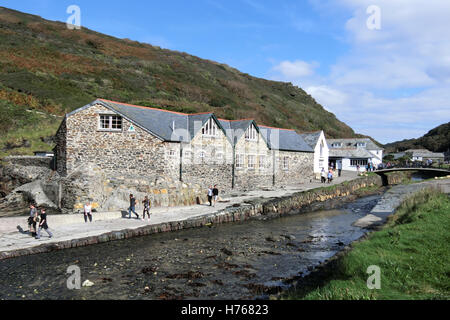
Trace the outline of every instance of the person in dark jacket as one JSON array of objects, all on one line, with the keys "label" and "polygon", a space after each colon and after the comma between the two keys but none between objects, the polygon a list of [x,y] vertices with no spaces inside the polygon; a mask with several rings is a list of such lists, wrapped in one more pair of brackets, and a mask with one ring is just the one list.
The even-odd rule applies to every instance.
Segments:
[{"label": "person in dark jacket", "polygon": [[212,191],[213,191],[213,205],[215,208],[216,203],[218,199],[219,191],[216,184],[215,186],[214,184],[214,187]]},{"label": "person in dark jacket", "polygon": [[29,233],[34,237],[37,235],[36,230],[37,220],[38,216],[38,212],[34,204],[30,204],[30,215],[28,219]]},{"label": "person in dark jacket", "polygon": [[132,195],[134,194],[130,194],[130,200],[129,215],[129,219],[131,219],[131,212],[133,212],[136,216],[138,220],[139,218],[138,212],[137,214],[135,210],[136,204],[136,198]]},{"label": "person in dark jacket", "polygon": [[41,230],[44,229],[47,233],[49,236],[49,238],[52,238],[53,236],[54,235],[50,232],[47,221],[47,217],[46,210],[43,208],[42,207],[40,214],[40,219],[38,231],[36,238],[36,239],[40,239],[41,235]]}]

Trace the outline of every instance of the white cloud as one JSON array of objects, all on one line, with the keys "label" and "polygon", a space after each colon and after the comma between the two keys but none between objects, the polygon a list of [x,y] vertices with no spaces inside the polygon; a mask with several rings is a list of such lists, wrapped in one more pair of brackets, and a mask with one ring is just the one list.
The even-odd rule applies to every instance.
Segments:
[{"label": "white cloud", "polygon": [[[327,6],[314,0],[310,0],[317,10],[330,10],[327,15],[332,15],[333,10],[347,10],[349,17],[344,26],[345,34],[343,38],[351,46],[346,54],[338,58],[330,68],[329,74],[319,77],[308,63],[298,60],[292,62],[284,61],[271,70],[274,74],[274,79],[290,81],[302,87],[328,109],[358,132],[371,135],[380,142],[389,142],[422,135],[437,125],[450,121],[450,10],[450,1],[432,0],[425,1],[419,0],[326,0]],[[366,10],[369,6],[376,4],[381,10],[381,30],[368,30],[366,22],[369,17]]]},{"label": "white cloud", "polygon": [[318,67],[318,63],[316,62],[309,63],[301,60],[297,60],[292,62],[290,61],[283,61],[274,67],[273,66],[272,71],[278,72],[282,77],[290,79],[299,79],[304,77],[311,76],[315,73],[314,69]]}]

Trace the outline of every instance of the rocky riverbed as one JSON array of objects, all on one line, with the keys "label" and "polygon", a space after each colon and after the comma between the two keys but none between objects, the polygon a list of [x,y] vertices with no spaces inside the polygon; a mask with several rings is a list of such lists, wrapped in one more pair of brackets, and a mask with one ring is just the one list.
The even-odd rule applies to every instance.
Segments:
[{"label": "rocky riverbed", "polygon": [[[290,216],[266,221],[249,221],[180,231],[106,243],[92,246],[11,259],[0,262],[0,299],[253,299],[268,296],[288,287],[292,280],[308,274],[313,268],[334,255],[345,246],[362,236],[366,231],[351,224],[372,210],[379,199],[378,195],[359,199],[336,210],[329,210]],[[77,265],[81,270],[81,282],[88,280],[94,285],[76,290],[67,289],[67,267]]]}]

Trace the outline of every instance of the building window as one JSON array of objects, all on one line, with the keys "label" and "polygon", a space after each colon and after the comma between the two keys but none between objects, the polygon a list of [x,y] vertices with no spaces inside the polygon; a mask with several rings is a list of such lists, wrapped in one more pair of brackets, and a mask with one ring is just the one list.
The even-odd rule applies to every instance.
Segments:
[{"label": "building window", "polygon": [[363,166],[367,166],[368,162],[368,160],[366,159],[352,159],[350,160],[350,164],[351,166],[355,166],[359,165],[360,167]]},{"label": "building window", "polygon": [[258,136],[257,131],[254,125],[252,125],[248,128],[247,129],[245,135],[245,139],[248,140],[252,141],[256,141],[258,140]]},{"label": "building window", "polygon": [[242,154],[236,154],[236,158],[235,163],[236,168],[240,169],[244,167],[244,155]]},{"label": "building window", "polygon": [[342,143],[339,143],[335,142],[337,143],[332,143],[331,146],[333,148],[338,148],[342,146]]},{"label": "building window", "polygon": [[203,159],[207,156],[206,155],[205,151],[200,151],[199,153],[199,157],[202,159]]},{"label": "building window", "polygon": [[113,115],[100,115],[100,124],[99,126],[101,130],[121,131],[122,129],[122,118],[121,116]]},{"label": "building window", "polygon": [[325,142],[321,141],[320,146],[320,157],[322,158],[323,157],[324,143]]},{"label": "building window", "polygon": [[357,145],[357,147],[366,147],[366,143],[362,142],[358,142]]},{"label": "building window", "polygon": [[259,156],[259,169],[264,169],[265,167],[265,156]]},{"label": "building window", "polygon": [[213,118],[210,118],[202,129],[202,134],[205,136],[215,137],[218,136],[219,131],[217,125],[214,120]]},{"label": "building window", "polygon": [[248,155],[248,168],[251,169],[255,169],[256,167],[256,156],[252,155]]},{"label": "building window", "polygon": [[289,157],[283,157],[282,162],[283,170],[289,170]]},{"label": "building window", "polygon": [[218,158],[216,159],[223,159],[223,153],[217,153],[216,157]]},{"label": "building window", "polygon": [[176,155],[176,154],[175,150],[171,149],[170,151],[169,149],[169,156],[173,156],[172,157]]}]

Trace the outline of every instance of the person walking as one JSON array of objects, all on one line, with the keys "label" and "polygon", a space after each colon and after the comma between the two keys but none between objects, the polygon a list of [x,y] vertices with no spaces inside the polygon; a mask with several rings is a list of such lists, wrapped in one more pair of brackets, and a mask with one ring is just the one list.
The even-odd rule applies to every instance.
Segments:
[{"label": "person walking", "polygon": [[332,170],[331,168],[328,173],[328,183],[331,183],[333,179],[333,175]]},{"label": "person walking", "polygon": [[339,177],[341,177],[342,171],[342,160],[338,160],[337,162],[338,176]]},{"label": "person walking", "polygon": [[89,217],[89,220],[92,224],[92,206],[90,202],[88,201],[84,206],[84,219],[86,224],[88,219]]},{"label": "person walking", "polygon": [[49,236],[49,238],[52,238],[53,236],[54,235],[50,232],[47,221],[47,217],[46,210],[43,208],[42,207],[40,214],[40,221],[38,231],[36,238],[36,239],[40,239],[41,235],[41,230],[44,229],[47,233]]},{"label": "person walking", "polygon": [[129,198],[130,198],[129,216],[128,218],[131,219],[131,212],[133,212],[136,216],[138,220],[139,218],[138,212],[137,214],[135,210],[136,204],[136,200],[134,196],[132,195],[134,194],[130,194]]},{"label": "person walking", "polygon": [[326,183],[327,177],[327,173],[326,173],[324,168],[322,168],[321,175],[321,183]]},{"label": "person walking", "polygon": [[208,201],[210,204],[210,206],[212,206],[213,190],[212,186],[211,185],[208,189],[208,194],[207,192],[208,197]]},{"label": "person walking", "polygon": [[142,219],[144,222],[146,214],[146,212],[148,216],[147,221],[150,221],[150,213],[149,211],[151,207],[151,202],[148,198],[148,196],[145,196],[145,198],[142,202],[144,207],[143,211],[143,215]]},{"label": "person walking", "polygon": [[218,199],[219,191],[217,187],[217,185],[215,185],[213,189],[213,196],[214,208],[216,204]]},{"label": "person walking", "polygon": [[36,233],[36,226],[38,217],[38,213],[36,208],[34,204],[30,204],[29,209],[30,207],[30,215],[28,219],[29,232],[34,238],[37,234]]}]

